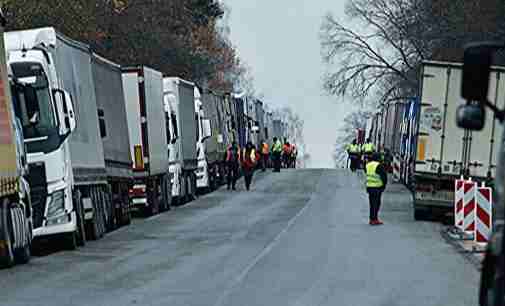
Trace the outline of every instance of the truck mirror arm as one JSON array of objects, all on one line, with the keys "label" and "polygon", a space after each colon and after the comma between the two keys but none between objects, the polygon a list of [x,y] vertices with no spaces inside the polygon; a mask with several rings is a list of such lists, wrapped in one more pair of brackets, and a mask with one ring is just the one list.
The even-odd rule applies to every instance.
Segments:
[{"label": "truck mirror arm", "polygon": [[504,123],[505,119],[505,110],[503,110],[499,109],[496,105],[492,104],[490,101],[486,100],[482,103],[486,106],[493,112],[495,116],[499,121],[500,123]]}]

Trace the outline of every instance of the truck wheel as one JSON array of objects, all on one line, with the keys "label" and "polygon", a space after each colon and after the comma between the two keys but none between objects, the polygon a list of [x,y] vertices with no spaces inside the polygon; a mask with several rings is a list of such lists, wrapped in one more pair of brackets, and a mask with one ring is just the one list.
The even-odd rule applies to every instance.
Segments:
[{"label": "truck wheel", "polygon": [[[14,255],[16,263],[21,264],[25,264],[29,262],[31,257],[31,245],[32,237],[31,226],[27,229],[25,229],[25,235],[27,235],[26,239],[26,243],[20,248],[14,251]],[[26,220],[26,217],[23,211],[23,220]],[[26,224],[24,224],[25,226],[26,228]]]},{"label": "truck wheel", "polygon": [[72,251],[77,249],[77,232],[72,232],[74,233],[68,233],[63,236],[63,248],[66,250]]},{"label": "truck wheel", "polygon": [[85,246],[86,242],[86,236],[84,222],[84,211],[82,203],[82,198],[81,194],[79,190],[77,190],[74,194],[74,203],[75,207],[77,228],[78,228],[77,233],[77,244],[80,246]]},{"label": "truck wheel", "polygon": [[127,205],[124,207],[122,207],[122,211],[124,212],[124,225],[130,225],[132,220],[131,213],[129,198],[127,195],[129,193],[126,193],[126,195],[123,200],[122,205]]},{"label": "truck wheel", "polygon": [[0,209],[0,218],[2,218],[2,224],[8,225],[2,228],[3,245],[4,253],[2,257],[0,257],[0,267],[8,268],[14,266],[15,260],[12,242],[13,233],[12,232],[12,222],[9,209],[9,203],[8,199],[4,199],[4,200]]},{"label": "truck wheel", "polygon": [[29,243],[27,243],[21,248],[15,251],[15,259],[16,263],[21,264],[25,264],[29,262],[31,257],[31,247]]},{"label": "truck wheel", "polygon": [[90,237],[91,240],[97,240],[101,237],[100,234],[99,219],[99,215],[97,199],[94,188],[90,188],[90,196],[93,208],[93,217],[91,221],[86,223],[86,231],[87,231],[86,235]]},{"label": "truck wheel", "polygon": [[414,219],[417,221],[425,221],[427,218],[427,214],[425,210],[417,208],[414,208]]},{"label": "truck wheel", "polygon": [[116,210],[115,206],[111,198],[111,194],[110,190],[107,189],[109,188],[105,188],[102,192],[106,209],[108,222],[107,221],[106,227],[107,231],[111,231],[115,230],[118,226]]},{"label": "truck wheel", "polygon": [[166,177],[164,177],[163,182],[163,196],[164,206],[166,209],[166,211],[170,210],[172,205],[171,188],[170,180]]},{"label": "truck wheel", "polygon": [[96,202],[97,204],[97,209],[98,213],[97,217],[99,228],[98,226],[99,232],[99,236],[101,239],[104,235],[106,231],[106,230],[105,209],[101,190],[97,188],[95,191],[95,196],[97,200]]}]

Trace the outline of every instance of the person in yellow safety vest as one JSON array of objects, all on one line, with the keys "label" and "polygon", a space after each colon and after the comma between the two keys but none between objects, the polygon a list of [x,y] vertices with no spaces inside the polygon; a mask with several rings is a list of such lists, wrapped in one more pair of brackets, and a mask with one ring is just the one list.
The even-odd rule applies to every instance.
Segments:
[{"label": "person in yellow safety vest", "polygon": [[374,152],[371,157],[371,161],[367,163],[365,167],[366,177],[366,187],[369,198],[370,211],[369,220],[369,225],[382,225],[383,223],[378,217],[379,212],[381,204],[381,198],[387,184],[387,174],[383,164],[380,161],[380,154]]},{"label": "person in yellow safety vest", "polygon": [[349,144],[346,148],[350,161],[350,170],[354,172],[357,168],[361,149],[356,139],[354,139],[351,144]]},{"label": "person in yellow safety vest", "polygon": [[272,150],[274,166],[274,172],[280,172],[281,164],[281,156],[283,149],[283,147],[281,141],[276,137],[274,137],[273,140]]},{"label": "person in yellow safety vest", "polygon": [[265,172],[267,167],[268,167],[269,156],[270,154],[270,149],[268,143],[264,141],[262,141],[261,144],[261,151],[262,171]]},{"label": "person in yellow safety vest", "polygon": [[370,159],[372,154],[377,150],[375,150],[375,146],[371,141],[369,137],[364,145],[363,143],[362,149],[362,153],[364,157],[364,161],[365,165]]}]

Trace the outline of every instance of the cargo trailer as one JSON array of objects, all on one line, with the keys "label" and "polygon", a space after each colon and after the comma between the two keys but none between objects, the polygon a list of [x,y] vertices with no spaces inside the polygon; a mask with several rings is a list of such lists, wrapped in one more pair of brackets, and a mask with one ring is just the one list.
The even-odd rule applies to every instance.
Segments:
[{"label": "cargo trailer", "polygon": [[152,215],[170,208],[171,202],[171,178],[169,174],[169,162],[168,139],[166,129],[166,115],[164,110],[163,91],[163,78],[162,73],[144,66],[122,68],[122,78],[130,147],[130,155],[133,162],[133,170],[134,183],[129,193],[130,203],[135,210],[140,210],[146,215]]},{"label": "cargo trailer", "polygon": [[[414,184],[414,197],[415,219],[423,219],[428,211],[435,209],[449,212],[453,208],[454,188],[454,180],[462,175],[469,177],[478,182],[483,181],[492,182],[495,176],[496,162],[496,153],[501,143],[497,140],[502,131],[502,127],[493,123],[487,125],[482,132],[472,132],[458,128],[454,119],[457,107],[464,102],[460,95],[462,71],[462,64],[456,63],[427,61],[422,64],[421,75],[421,84],[419,92],[420,102],[420,109],[416,147],[415,171],[413,176]],[[505,97],[505,68],[494,67],[491,72],[489,95],[489,101],[500,107],[504,107]]]},{"label": "cargo trailer", "polygon": [[96,54],[93,54],[92,63],[93,78],[95,83],[95,92],[100,132],[103,146],[107,181],[109,190],[108,194],[112,207],[108,212],[110,221],[108,229],[113,229],[121,225],[129,224],[131,219],[130,204],[128,193],[133,184],[132,159],[130,152],[130,147],[128,130],[128,126],[122,79],[122,71],[120,66]]}]

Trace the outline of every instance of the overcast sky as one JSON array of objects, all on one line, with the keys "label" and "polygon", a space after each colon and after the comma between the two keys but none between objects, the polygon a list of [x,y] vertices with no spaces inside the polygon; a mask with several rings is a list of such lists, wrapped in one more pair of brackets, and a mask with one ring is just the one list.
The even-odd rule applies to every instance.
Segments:
[{"label": "overcast sky", "polygon": [[242,59],[251,67],[257,90],[264,95],[264,101],[274,106],[289,105],[305,120],[305,140],[308,152],[313,156],[310,167],[321,168],[333,168],[332,153],[336,137],[336,131],[346,110],[346,106],[324,93],[322,89],[322,76],[324,69],[320,54],[319,31],[323,16],[330,10],[337,16],[343,16],[344,0],[319,0],[315,1],[301,0],[224,0],[231,9],[230,25],[232,41],[236,46]]}]

